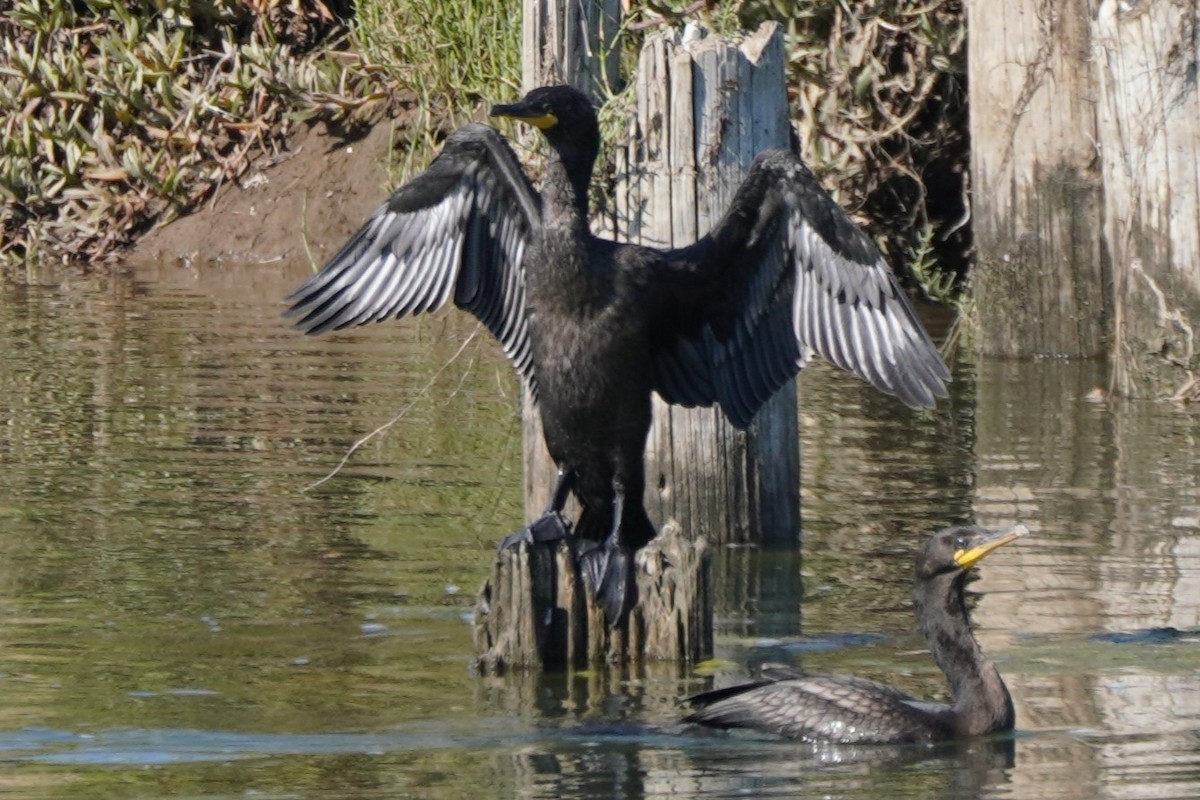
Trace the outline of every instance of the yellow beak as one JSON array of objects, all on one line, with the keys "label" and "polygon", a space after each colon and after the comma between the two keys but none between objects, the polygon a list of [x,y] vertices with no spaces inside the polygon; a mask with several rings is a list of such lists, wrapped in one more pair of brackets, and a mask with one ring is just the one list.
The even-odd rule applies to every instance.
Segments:
[{"label": "yellow beak", "polygon": [[491,109],[489,115],[495,117],[506,117],[522,121],[543,130],[550,128],[558,124],[558,119],[554,114],[546,112],[532,112],[524,110],[522,102],[517,104],[497,105]]},{"label": "yellow beak", "polygon": [[977,542],[971,548],[957,550],[954,554],[954,559],[957,564],[964,569],[969,569],[984,557],[996,549],[1030,533],[1028,529],[1024,524],[1018,524],[1005,531],[986,536]]}]

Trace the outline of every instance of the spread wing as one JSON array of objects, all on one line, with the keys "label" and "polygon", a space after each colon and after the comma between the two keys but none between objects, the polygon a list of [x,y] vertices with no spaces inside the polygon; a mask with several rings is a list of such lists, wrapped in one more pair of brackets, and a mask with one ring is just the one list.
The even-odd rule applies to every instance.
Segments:
[{"label": "spread wing", "polygon": [[813,351],[912,407],[929,407],[946,394],[947,368],[877,248],[823,189],[799,158],[788,151],[769,151],[759,155],[726,214],[714,230],[693,245],[666,254],[666,269],[675,275],[682,312],[665,316],[659,331],[654,366],[655,387],[666,400],[685,405],[720,404],[734,425],[745,427],[765,401],[804,365]]},{"label": "spread wing", "polygon": [[508,144],[493,128],[473,123],[454,132],[426,171],[399,187],[318,273],[287,297],[293,303],[285,315],[296,319],[295,326],[311,334],[436,310],[449,299],[481,320],[498,340],[525,380],[533,387],[522,260],[533,230],[541,223],[540,200]]}]

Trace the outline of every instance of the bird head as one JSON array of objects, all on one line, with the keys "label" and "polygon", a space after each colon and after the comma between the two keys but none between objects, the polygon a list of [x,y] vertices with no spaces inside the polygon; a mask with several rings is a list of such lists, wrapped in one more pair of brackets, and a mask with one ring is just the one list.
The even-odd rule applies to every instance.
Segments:
[{"label": "bird head", "polygon": [[939,574],[965,572],[993,551],[1029,533],[1028,528],[1021,523],[1002,531],[993,531],[973,526],[959,526],[943,529],[929,538],[919,554],[916,563],[916,574],[919,579],[927,579]]},{"label": "bird head", "polygon": [[535,88],[516,103],[494,105],[490,111],[490,117],[504,117],[519,120],[538,128],[554,146],[571,143],[581,144],[594,140],[598,141],[598,123],[595,107],[585,94],[566,84]]}]

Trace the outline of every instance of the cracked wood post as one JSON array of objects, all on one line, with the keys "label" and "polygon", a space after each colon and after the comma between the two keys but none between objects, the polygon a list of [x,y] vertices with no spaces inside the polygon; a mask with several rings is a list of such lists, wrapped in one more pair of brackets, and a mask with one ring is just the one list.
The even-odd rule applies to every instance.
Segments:
[{"label": "cracked wood post", "polygon": [[969,32],[986,31],[968,38],[970,109],[972,211],[977,257],[973,277],[977,313],[976,340],[982,355],[1093,357],[1105,352],[1105,320],[1110,311],[1104,289],[1108,270],[1101,239],[1102,190],[1095,154],[1095,106],[1089,95],[1088,0],[1017,0],[1001,3],[973,0],[967,4]]},{"label": "cracked wood post", "polygon": [[968,11],[974,233],[978,254],[974,275],[979,350],[984,356],[1108,356],[1112,389],[1121,395],[1200,400],[1200,112],[1195,66],[1200,57],[1200,15],[1194,2],[1101,0],[1017,0],[1005,4],[970,0]]},{"label": "cracked wood post", "polygon": [[690,664],[712,656],[711,576],[706,543],[684,539],[677,524],[668,524],[656,539],[637,553],[638,602],[621,628],[609,630],[604,615],[580,582],[574,545],[569,541],[519,545],[497,554],[494,568],[477,601],[474,632],[478,666],[485,673],[514,668],[580,669],[599,663],[638,665],[647,661],[675,661]]},{"label": "cracked wood post", "polygon": [[[636,561],[639,601],[623,627],[611,631],[581,585],[570,544],[520,546],[500,555],[476,609],[476,646],[481,668],[544,666],[578,667],[602,661],[632,664],[648,660],[699,661],[712,655],[712,594],[707,542],[796,541],[799,533],[797,413],[794,385],[777,393],[749,432],[736,431],[715,409],[671,409],[657,399],[647,462],[647,508],[663,533],[638,553]],[[637,111],[624,148],[618,148],[617,162],[623,175],[616,192],[616,209],[637,212],[595,221],[599,233],[670,247],[690,243],[718,220],[757,152],[770,146],[788,146],[789,136],[784,78],[783,36],[775,24],[740,42],[697,34],[683,44],[677,34],[655,36],[642,51],[637,78]],[[536,416],[525,404],[526,514],[532,520],[545,510],[554,473]]]},{"label": "cracked wood post", "polygon": [[1200,58],[1200,10],[1195,3],[1146,0],[1138,4],[1104,0],[1093,17],[1092,47],[1097,117],[1098,154],[1104,186],[1104,237],[1112,265],[1115,300],[1113,332],[1113,387],[1119,394],[1200,402],[1200,96],[1195,75]]},{"label": "cracked wood post", "polygon": [[[690,25],[680,42],[669,36],[654,37],[643,49],[639,63],[637,111],[625,151],[626,180],[616,186],[618,210],[625,209],[612,224],[618,236],[655,247],[682,247],[708,232],[723,217],[755,157],[765,149],[788,147],[790,139],[785,76],[786,57],[782,27],[768,22],[752,34],[738,39],[709,35]],[[796,385],[790,381],[764,405],[747,431],[736,430],[717,407],[689,409],[669,406],[656,395],[647,454],[647,510],[655,521],[678,520],[686,531],[719,544],[795,545],[799,538],[799,447]]]},{"label": "cracked wood post", "polygon": [[[638,64],[636,113],[626,136],[626,146],[616,151],[617,180],[611,210],[593,222],[598,234],[665,247],[684,246],[708,231],[721,216],[756,155],[764,149],[789,146],[783,34],[777,23],[766,23],[754,34],[739,40],[705,35],[696,29],[682,38],[676,32],[652,37],[643,48]],[[796,389],[792,382],[768,401],[747,432],[737,431],[717,408],[689,409],[670,407],[654,396],[654,420],[648,441],[646,508],[659,527],[674,518],[688,536],[708,538],[715,545],[738,543],[796,544],[799,536],[799,464]],[[526,402],[525,455],[526,514],[532,519],[546,508],[555,468],[545,450],[538,421]]]},{"label": "cracked wood post", "polygon": [[[644,45],[638,64],[636,113],[623,148],[617,148],[617,183],[613,196],[615,211],[592,221],[599,235],[671,248],[688,244],[708,231],[721,216],[756,155],[764,149],[789,145],[783,32],[778,23],[766,23],[754,34],[739,40],[705,35],[693,27],[682,42],[677,31],[654,36]],[[655,395],[654,422],[648,443],[646,508],[657,526],[675,518],[688,536],[704,536],[715,544],[742,543],[796,544],[799,534],[799,457],[795,385],[790,383],[769,400],[747,433],[731,427],[717,408],[695,409],[670,408]],[[546,509],[555,469],[545,450],[538,419],[526,401],[524,446],[526,515],[532,519]]]}]

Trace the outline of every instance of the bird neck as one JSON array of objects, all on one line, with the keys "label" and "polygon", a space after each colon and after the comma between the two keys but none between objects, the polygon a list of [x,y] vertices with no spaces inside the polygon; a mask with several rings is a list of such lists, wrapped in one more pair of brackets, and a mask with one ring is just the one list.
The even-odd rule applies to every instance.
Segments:
[{"label": "bird neck", "polygon": [[566,222],[588,231],[588,194],[594,162],[598,154],[598,142],[580,141],[552,142],[551,154],[547,163],[543,191],[546,213],[557,222]]},{"label": "bird neck", "polygon": [[972,632],[964,598],[964,571],[953,574],[943,574],[918,583],[914,590],[916,609],[923,633],[936,662],[948,679],[951,689],[955,722],[959,735],[969,736],[1010,729],[1013,724],[1014,712],[1010,695],[995,666],[987,659]]}]

